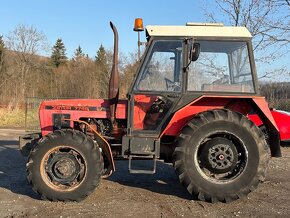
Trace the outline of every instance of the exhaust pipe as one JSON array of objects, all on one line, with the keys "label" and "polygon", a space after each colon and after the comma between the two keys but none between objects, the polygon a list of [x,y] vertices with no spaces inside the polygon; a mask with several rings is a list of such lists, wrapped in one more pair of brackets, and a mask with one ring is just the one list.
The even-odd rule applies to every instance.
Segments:
[{"label": "exhaust pipe", "polygon": [[118,61],[118,32],[116,28],[112,22],[110,22],[111,29],[113,30],[114,36],[114,46],[113,63],[112,67],[111,72],[109,83],[109,91],[108,95],[109,101],[110,115],[112,124],[115,124],[116,118],[116,111],[119,95],[119,80]]}]

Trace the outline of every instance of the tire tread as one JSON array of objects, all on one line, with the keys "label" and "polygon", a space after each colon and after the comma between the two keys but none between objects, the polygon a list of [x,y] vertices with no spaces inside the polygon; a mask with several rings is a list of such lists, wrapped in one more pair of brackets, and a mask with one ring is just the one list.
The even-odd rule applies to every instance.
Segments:
[{"label": "tire tread", "polygon": [[[270,151],[265,139],[264,135],[257,126],[243,115],[239,113],[226,109],[217,109],[203,112],[195,116],[182,131],[176,142],[176,148],[173,154],[173,165],[175,169],[177,175],[180,181],[191,194],[196,197],[200,200],[204,201],[217,202],[224,202],[228,203],[239,198],[244,198],[250,192],[255,190],[259,183],[264,181],[267,167],[268,169],[269,161]],[[190,177],[187,173],[188,169],[185,163],[184,158],[187,154],[186,153],[190,139],[200,127],[211,122],[217,120],[226,120],[240,125],[250,131],[254,138],[257,143],[260,155],[261,164],[258,165],[257,173],[248,188],[239,190],[237,193],[231,194],[227,194],[219,195],[208,193],[202,190],[202,188],[196,186],[194,182],[188,177]]]},{"label": "tire tread", "polygon": [[[28,182],[32,185],[32,189],[41,196],[41,200],[42,199],[53,201],[81,201],[93,192],[100,182],[103,162],[99,148],[95,144],[92,138],[88,137],[83,133],[79,131],[71,129],[65,129],[63,130],[59,130],[49,134],[39,141],[30,154],[26,165],[27,177]],[[87,181],[88,183],[86,190],[82,190],[78,196],[76,197],[72,195],[70,196],[69,194],[62,197],[55,197],[52,192],[42,190],[39,184],[39,181],[34,177],[35,171],[35,160],[40,149],[44,149],[44,147],[52,146],[50,144],[56,141],[64,139],[62,138],[71,139],[80,143],[81,142],[85,149],[90,152],[90,157],[94,164],[93,168],[97,169],[96,175],[91,179]],[[87,167],[92,167],[91,165]]]}]

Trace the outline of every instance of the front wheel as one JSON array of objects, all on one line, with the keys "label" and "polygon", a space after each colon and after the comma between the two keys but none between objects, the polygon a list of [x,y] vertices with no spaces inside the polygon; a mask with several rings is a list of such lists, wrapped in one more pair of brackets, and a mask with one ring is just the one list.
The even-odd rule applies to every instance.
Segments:
[{"label": "front wheel", "polygon": [[269,148],[262,132],[249,120],[241,114],[228,110],[214,110],[201,113],[194,117],[191,121],[182,131],[177,141],[177,146],[173,155],[173,161],[174,167],[181,183],[186,187],[189,192],[201,200],[215,202],[219,201],[224,202],[230,202],[236,199],[244,197],[251,191],[255,189],[260,182],[264,180],[270,157],[269,152]]},{"label": "front wheel", "polygon": [[103,160],[100,151],[91,138],[78,131],[72,130],[61,130],[53,133],[40,140],[34,149],[31,152],[27,164],[28,181],[32,184],[33,190],[40,194],[42,198],[54,201],[80,201],[91,193],[95,188],[99,184],[103,167]]}]

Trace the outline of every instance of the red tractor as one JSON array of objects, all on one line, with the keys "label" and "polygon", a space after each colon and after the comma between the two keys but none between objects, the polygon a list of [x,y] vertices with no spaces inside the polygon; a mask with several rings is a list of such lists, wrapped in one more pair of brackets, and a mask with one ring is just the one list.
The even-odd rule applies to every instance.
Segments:
[{"label": "red tractor", "polygon": [[[157,158],[172,163],[180,182],[193,195],[202,200],[213,202],[229,202],[245,196],[252,191],[265,179],[265,175],[271,156],[281,156],[280,145],[280,131],[264,97],[259,96],[255,66],[251,41],[252,36],[245,27],[226,27],[220,24],[203,24],[189,23],[185,26],[150,26],[146,27],[147,47],[126,99],[118,100],[119,87],[118,58],[118,35],[115,26],[110,23],[114,33],[114,58],[109,87],[109,99],[76,99],[43,101],[39,110],[41,133],[27,135],[20,138],[20,150],[25,154],[29,154],[27,165],[28,180],[35,191],[45,199],[56,201],[79,201],[89,195],[100,182],[100,178],[110,176],[115,170],[114,158],[124,158],[129,160],[129,172],[134,173],[155,173]],[[138,169],[132,163],[137,159],[148,159],[152,161],[152,169]],[[249,117],[260,124],[255,124]],[[263,130],[257,127],[262,126]]]}]

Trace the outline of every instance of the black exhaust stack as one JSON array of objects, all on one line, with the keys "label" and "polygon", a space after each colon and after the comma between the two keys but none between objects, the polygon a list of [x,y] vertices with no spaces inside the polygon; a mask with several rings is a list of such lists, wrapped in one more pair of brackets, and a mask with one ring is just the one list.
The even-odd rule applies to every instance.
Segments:
[{"label": "black exhaust stack", "polygon": [[112,123],[115,124],[116,118],[116,111],[119,95],[119,80],[118,61],[118,32],[116,28],[112,22],[110,22],[110,25],[113,31],[114,35],[114,48],[113,61],[113,65],[111,70],[111,74],[109,82],[109,91],[108,95],[110,108],[111,120]]}]

